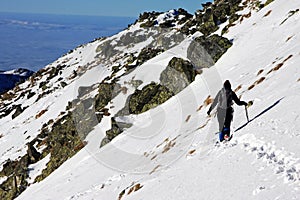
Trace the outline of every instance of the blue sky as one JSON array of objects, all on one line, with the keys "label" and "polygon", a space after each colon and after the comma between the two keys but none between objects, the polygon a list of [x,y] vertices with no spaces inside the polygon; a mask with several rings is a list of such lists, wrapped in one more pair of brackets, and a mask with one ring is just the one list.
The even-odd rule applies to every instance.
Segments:
[{"label": "blue sky", "polygon": [[137,17],[141,13],[145,11],[166,11],[175,8],[181,7],[187,10],[192,13],[201,8],[201,4],[210,0],[0,0],[0,12],[11,12],[34,13],[63,14],[84,15],[90,15],[113,16],[128,16]]}]

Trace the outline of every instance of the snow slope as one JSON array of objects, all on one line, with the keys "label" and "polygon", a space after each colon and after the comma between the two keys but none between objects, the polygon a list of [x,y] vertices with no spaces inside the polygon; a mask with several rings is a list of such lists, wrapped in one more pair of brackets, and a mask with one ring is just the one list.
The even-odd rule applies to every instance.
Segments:
[{"label": "snow slope", "polygon": [[[181,92],[163,104],[142,114],[126,116],[120,119],[125,122],[130,122],[134,125],[126,130],[103,148],[99,148],[100,142],[109,128],[110,117],[105,117],[88,136],[86,146],[41,182],[32,184],[16,199],[69,199],[191,199],[300,199],[300,153],[299,149],[300,133],[300,110],[297,104],[300,100],[300,73],[297,65],[300,61],[300,46],[298,42],[300,26],[299,12],[291,13],[300,7],[300,2],[293,1],[276,0],[257,12],[251,10],[251,17],[232,27],[225,36],[233,41],[233,45],[213,67],[204,70],[202,74],[197,76],[195,81]],[[253,100],[254,104],[249,109],[250,122],[246,124],[245,108],[236,106],[232,127],[234,138],[228,143],[216,145],[217,119],[206,115],[207,107],[205,101],[209,95],[214,96],[226,78],[230,80],[242,100]],[[77,96],[78,85],[90,85],[106,77],[110,72],[96,63],[94,68],[90,68],[79,78],[71,81],[68,86],[52,95],[53,100],[49,101],[50,97],[33,110],[24,111],[36,114],[44,106],[50,111],[34,122],[39,124],[44,116],[49,119],[58,115],[60,110],[64,108],[72,95]],[[128,75],[118,80],[121,84],[134,78],[143,80],[141,87],[152,80],[156,81],[170,59],[175,56],[187,59],[187,47],[196,35],[186,38],[177,45],[148,61]],[[121,93],[113,99],[109,106],[113,106],[112,115],[122,108],[128,95],[134,91],[128,86],[128,94]],[[1,162],[8,158],[21,156],[24,150],[1,156]],[[39,132],[31,127],[40,127],[32,122],[26,133],[32,137]],[[1,141],[1,149],[10,140],[15,143],[15,138],[6,134]],[[1,131],[9,133],[9,121],[1,120]],[[19,118],[20,123],[28,117],[30,113],[23,113]],[[25,130],[27,126],[15,124],[16,129]],[[65,72],[64,77],[68,77],[72,72],[72,68]],[[20,139],[20,146],[14,147],[20,149],[25,141]],[[90,49],[87,48],[83,53],[86,57]],[[44,166],[44,159],[38,165]],[[28,135],[22,136],[24,130],[19,137],[23,138]],[[90,44],[91,50],[96,47]]]}]

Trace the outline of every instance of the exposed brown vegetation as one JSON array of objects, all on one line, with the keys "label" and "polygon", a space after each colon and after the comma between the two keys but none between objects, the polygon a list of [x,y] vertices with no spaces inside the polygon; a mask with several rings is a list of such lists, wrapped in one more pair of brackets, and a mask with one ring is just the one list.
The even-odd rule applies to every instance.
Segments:
[{"label": "exposed brown vegetation", "polygon": [[41,111],[34,117],[37,119],[39,118],[49,110],[45,109]]},{"label": "exposed brown vegetation", "polygon": [[158,156],[156,155],[152,157],[151,160],[153,160]]},{"label": "exposed brown vegetation", "polygon": [[144,156],[147,157],[149,156],[149,153],[145,152],[144,151]]},{"label": "exposed brown vegetation", "polygon": [[87,142],[85,141],[80,142],[77,146],[74,147],[75,152],[76,151],[78,151],[87,145]]},{"label": "exposed brown vegetation", "polygon": [[1,99],[5,101],[6,100],[11,100],[16,97],[16,94],[10,91],[11,92],[7,92],[1,95]]},{"label": "exposed brown vegetation", "polygon": [[127,194],[128,195],[132,193],[132,192],[136,192],[137,191],[143,187],[139,182],[138,184],[137,184],[130,188]]},{"label": "exposed brown vegetation", "polygon": [[280,69],[283,65],[283,63],[280,63],[274,67],[273,70],[274,71],[276,71]]},{"label": "exposed brown vegetation", "polygon": [[292,38],[294,37],[292,36],[291,36],[287,38],[286,41],[287,42]]},{"label": "exposed brown vegetation", "polygon": [[43,139],[40,143],[39,141],[39,144],[37,144],[37,148],[39,148],[45,145],[47,145],[48,139],[49,138],[47,138]]},{"label": "exposed brown vegetation", "polygon": [[30,79],[30,85],[31,87],[34,86],[35,80],[34,76],[31,76]]},{"label": "exposed brown vegetation", "polygon": [[[285,62],[289,60],[289,59],[293,57],[292,53],[291,55],[288,56],[288,57],[283,60],[283,62],[278,64],[267,73],[268,74],[272,73],[271,72],[279,70],[284,64]],[[273,65],[275,62],[274,60]]]},{"label": "exposed brown vegetation", "polygon": [[285,63],[280,63],[278,64],[273,68],[269,71],[268,72],[267,74],[270,74],[271,72],[279,70],[283,65]]},{"label": "exposed brown vegetation", "polygon": [[248,87],[248,90],[251,90],[252,89],[257,85],[263,82],[266,78],[265,77],[261,77],[259,80],[255,81],[252,85]]},{"label": "exposed brown vegetation", "polygon": [[205,123],[206,124],[204,124],[197,128],[197,130],[204,128],[208,123],[210,120],[209,118]]},{"label": "exposed brown vegetation", "polygon": [[157,165],[149,174],[151,175],[153,173],[160,167],[161,167],[161,165]]},{"label": "exposed brown vegetation", "polygon": [[244,19],[245,18],[250,18],[251,16],[251,10],[248,14],[242,15],[242,17],[240,19],[240,24]]},{"label": "exposed brown vegetation", "polygon": [[124,194],[125,194],[125,190],[123,190],[119,195],[118,200],[121,200]]},{"label": "exposed brown vegetation", "polygon": [[165,145],[163,150],[162,153],[164,153],[168,152],[171,148],[175,146],[176,142],[173,142],[171,141],[169,142]]},{"label": "exposed brown vegetation", "polygon": [[205,124],[201,126],[197,129],[201,129],[204,128],[207,124]]},{"label": "exposed brown vegetation", "polygon": [[203,73],[203,70],[201,69],[197,69],[195,70],[196,74],[200,74],[199,75]]},{"label": "exposed brown vegetation", "polygon": [[265,77],[261,77],[260,79],[256,81],[256,85],[259,84],[265,80]]},{"label": "exposed brown vegetation", "polygon": [[270,15],[272,11],[273,10],[269,10],[263,17],[266,17]]},{"label": "exposed brown vegetation", "polygon": [[263,69],[259,70],[259,72],[257,74],[258,77],[261,73],[263,73],[264,70]]},{"label": "exposed brown vegetation", "polygon": [[178,135],[174,138],[170,141],[175,141],[180,135],[181,134]]},{"label": "exposed brown vegetation", "polygon": [[158,148],[164,143],[168,142],[169,140],[169,138],[166,138],[163,142],[156,146],[156,148]]},{"label": "exposed brown vegetation", "polygon": [[248,89],[249,90],[253,89],[255,87],[254,83],[253,85],[249,86]]},{"label": "exposed brown vegetation", "polygon": [[100,113],[104,115],[105,116],[110,116],[109,109],[105,108],[104,108],[100,110]]},{"label": "exposed brown vegetation", "polygon": [[134,190],[134,187],[131,187],[128,192],[127,195],[131,194]]},{"label": "exposed brown vegetation", "polygon": [[203,105],[200,105],[198,109],[195,111],[199,112],[203,107]]},{"label": "exposed brown vegetation", "polygon": [[242,87],[242,85],[240,85],[233,91],[235,92],[239,91]]},{"label": "exposed brown vegetation", "polygon": [[206,106],[210,105],[213,101],[213,97],[212,99],[210,95],[209,95],[204,102],[205,107]]},{"label": "exposed brown vegetation", "polygon": [[186,122],[188,122],[190,120],[191,116],[192,115],[188,115],[185,121]]},{"label": "exposed brown vegetation", "polygon": [[192,150],[191,150],[187,153],[190,155],[191,155],[197,151],[194,149]]},{"label": "exposed brown vegetation", "polygon": [[293,57],[293,55],[289,55],[283,62],[284,63],[288,60]]},{"label": "exposed brown vegetation", "polygon": [[124,95],[127,94],[128,88],[124,86],[125,87],[121,87],[121,89],[120,89]]}]

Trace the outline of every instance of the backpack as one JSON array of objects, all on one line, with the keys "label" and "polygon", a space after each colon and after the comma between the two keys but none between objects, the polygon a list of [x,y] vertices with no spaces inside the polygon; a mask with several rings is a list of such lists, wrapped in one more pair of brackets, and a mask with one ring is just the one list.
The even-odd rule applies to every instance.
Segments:
[{"label": "backpack", "polygon": [[220,91],[218,101],[218,106],[219,108],[226,109],[232,106],[233,102],[232,104],[232,92],[231,90],[227,90],[224,88],[223,87]]}]

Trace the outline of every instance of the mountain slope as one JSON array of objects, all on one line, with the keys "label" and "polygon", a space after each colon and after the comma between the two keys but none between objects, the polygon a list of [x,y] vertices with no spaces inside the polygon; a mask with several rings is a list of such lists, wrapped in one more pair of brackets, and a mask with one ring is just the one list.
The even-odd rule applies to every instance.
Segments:
[{"label": "mountain slope", "polygon": [[[190,54],[193,41],[200,40],[202,34],[197,31],[187,36],[180,34],[177,42],[164,48],[143,61],[143,48],[158,41],[160,34],[156,35],[156,30],[138,28],[144,22],[139,22],[116,36],[81,47],[57,61],[57,65],[65,64],[61,76],[66,85],[60,88],[57,82],[60,77],[56,76],[46,84],[50,88],[58,87],[53,93],[47,94],[37,102],[20,99],[31,105],[10,123],[11,114],[1,119],[1,132],[5,133],[0,141],[8,147],[2,147],[1,164],[8,158],[14,159],[25,154],[30,147],[24,149],[28,135],[32,138],[39,137],[33,146],[46,155],[30,166],[29,179],[33,179],[45,168],[49,169],[53,162],[55,148],[49,149],[53,141],[46,145],[50,138],[44,135],[54,133],[56,121],[62,124],[69,123],[66,113],[59,113],[68,106],[67,112],[77,119],[77,112],[81,113],[79,122],[75,126],[83,142],[82,149],[47,176],[41,182],[30,185],[17,199],[242,199],[298,199],[300,195],[299,184],[300,179],[299,130],[299,109],[296,105],[299,100],[299,81],[300,75],[298,67],[300,47],[297,42],[299,37],[299,2],[276,0],[263,8],[257,8],[262,2],[244,1],[245,8],[237,12],[240,16],[235,26],[230,26],[228,32],[223,35],[232,42],[232,46],[214,63],[212,53],[208,50],[201,53],[212,56],[205,62],[210,68],[197,68],[198,74],[192,83],[184,82],[185,89],[178,93],[174,92],[172,97],[160,105],[141,113],[131,113],[132,109],[157,104],[154,97],[143,105],[139,100],[131,101],[145,90],[153,91],[150,85],[152,81],[161,85],[160,90],[163,98],[168,97],[166,88],[170,90],[161,78],[161,74],[173,66],[171,61],[176,57],[195,64],[197,60]],[[247,124],[244,108],[235,106],[235,113],[232,127],[234,138],[228,143],[215,146],[218,121],[213,117],[207,117],[206,112],[212,97],[217,93],[225,79],[230,80],[242,100],[253,100],[254,104],[249,109],[250,122]],[[134,46],[126,43],[121,39],[136,31],[141,33],[133,36],[154,34],[153,37],[136,39]],[[174,11],[163,14],[155,12],[153,17],[173,19]],[[110,133],[114,136],[112,141],[100,148],[101,140]],[[40,126],[50,119],[55,119],[43,127],[51,132],[40,135]],[[176,36],[174,29],[168,30],[163,37],[167,35]],[[110,91],[111,100],[101,93],[105,90]],[[228,22],[224,22],[216,32],[221,32]],[[89,114],[90,107],[95,107],[96,114]],[[176,77],[181,77],[177,70],[170,71]],[[96,105],[88,103],[91,97],[95,98]],[[147,24],[152,24],[152,15],[146,19]],[[92,129],[81,129],[86,124],[92,125]],[[79,66],[85,71],[78,78]],[[90,64],[95,57],[101,58],[97,62]],[[129,51],[120,55],[114,51]],[[92,118],[97,118],[100,122],[95,124]],[[119,113],[128,104],[129,108]],[[108,44],[118,46],[111,49]],[[18,142],[16,142],[16,135],[19,131]],[[39,82],[45,81],[44,75]],[[103,67],[102,62],[110,67]],[[48,88],[38,91],[46,92]],[[175,28],[181,28],[178,23]],[[103,54],[97,55],[97,50]]]}]

